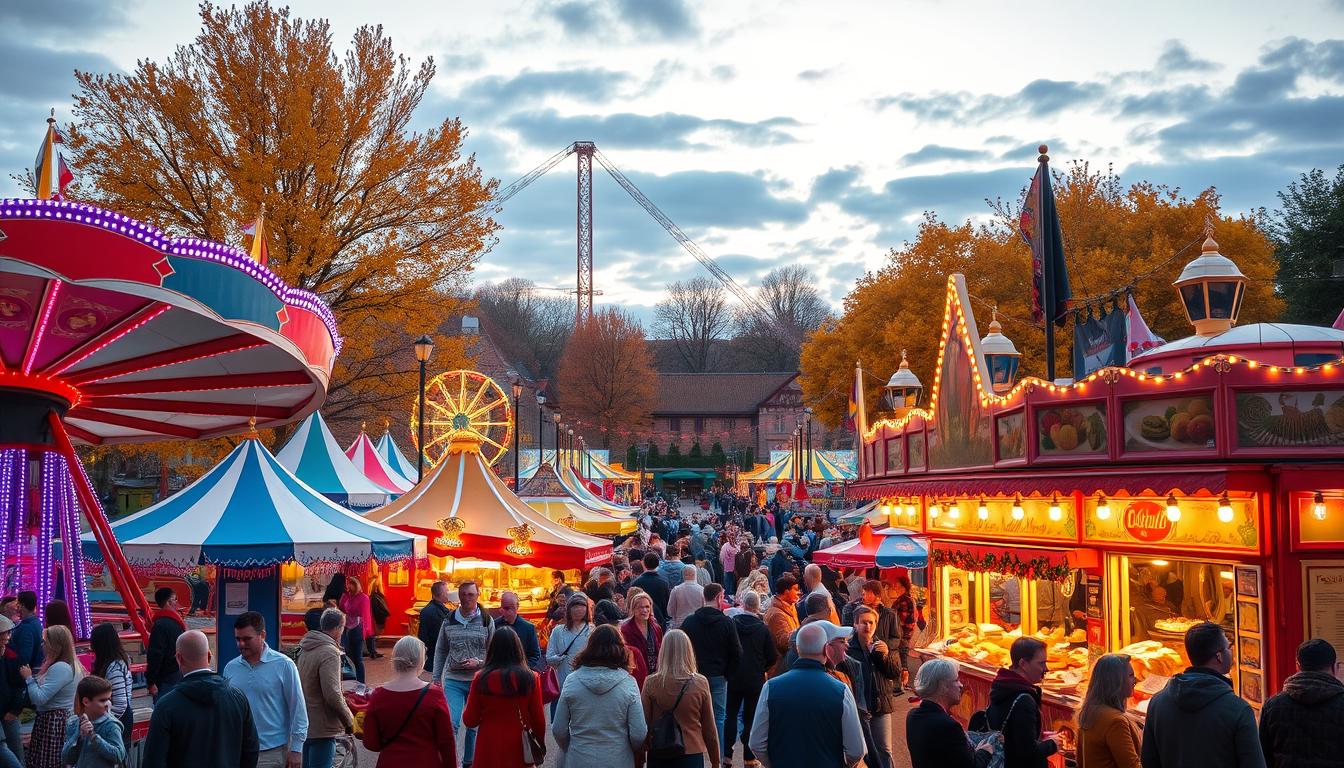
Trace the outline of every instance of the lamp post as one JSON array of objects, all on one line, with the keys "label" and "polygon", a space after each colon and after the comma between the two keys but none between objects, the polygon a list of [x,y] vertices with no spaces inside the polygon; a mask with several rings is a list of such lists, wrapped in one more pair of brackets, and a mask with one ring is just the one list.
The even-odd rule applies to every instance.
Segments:
[{"label": "lamp post", "polygon": [[813,409],[809,407],[804,408],[806,427],[806,453],[804,463],[804,480],[810,480],[811,468],[811,459],[813,450],[811,436],[811,426],[813,415]]},{"label": "lamp post", "polygon": [[538,467],[541,464],[544,456],[544,405],[547,399],[539,390],[536,394],[536,399],[538,406],[538,446]]},{"label": "lamp post", "polygon": [[432,354],[434,348],[434,344],[431,338],[426,334],[415,341],[413,346],[416,359],[419,363],[419,377],[418,428],[417,445],[418,449],[417,464],[417,483],[423,478],[424,450],[424,407],[426,383],[426,365]]},{"label": "lamp post", "polygon": [[552,418],[554,423],[555,436],[554,443],[554,448],[556,455],[556,471],[559,471],[561,444],[561,414],[558,409],[553,412]]},{"label": "lamp post", "polygon": [[[514,480],[513,489],[515,494],[519,492],[520,478],[520,467],[519,452],[520,438],[519,429],[514,428],[514,455],[513,459],[514,471]],[[518,407],[522,389],[522,384],[520,378],[515,374],[511,381],[511,391],[513,399],[513,412],[515,415],[515,422],[517,421]]]}]

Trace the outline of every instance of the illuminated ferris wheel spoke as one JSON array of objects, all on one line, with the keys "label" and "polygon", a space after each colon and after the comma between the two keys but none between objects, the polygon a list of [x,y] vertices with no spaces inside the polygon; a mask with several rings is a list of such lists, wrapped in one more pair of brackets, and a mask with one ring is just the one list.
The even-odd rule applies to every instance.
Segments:
[{"label": "illuminated ferris wheel spoke", "polygon": [[493,445],[503,451],[505,447],[491,438],[482,436],[483,442]]},{"label": "illuminated ferris wheel spoke", "polygon": [[510,422],[504,421],[491,421],[487,422],[477,422],[475,426],[509,426]]},{"label": "illuminated ferris wheel spoke", "polygon": [[500,398],[467,414],[467,417],[474,420],[479,416],[486,413],[503,404],[507,409],[507,400],[503,398]]},{"label": "illuminated ferris wheel spoke", "polygon": [[462,410],[470,413],[478,404],[488,389],[483,383],[482,386],[477,390],[470,403],[465,406]]},{"label": "illuminated ferris wheel spoke", "polygon": [[437,425],[450,424],[455,412],[451,409],[433,400],[426,399],[426,404],[448,419],[448,421],[426,421],[426,425]]}]

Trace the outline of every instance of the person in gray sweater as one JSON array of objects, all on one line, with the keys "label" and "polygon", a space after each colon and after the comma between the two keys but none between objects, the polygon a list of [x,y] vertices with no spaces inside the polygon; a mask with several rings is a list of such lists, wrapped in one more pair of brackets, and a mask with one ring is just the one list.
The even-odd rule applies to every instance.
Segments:
[{"label": "person in gray sweater", "polygon": [[605,625],[595,628],[584,649],[574,658],[574,669],[565,679],[552,721],[552,733],[564,753],[560,768],[592,768],[596,766],[635,766],[635,756],[648,735],[638,686],[629,671],[631,664],[626,647],[619,631],[613,626]]},{"label": "person in gray sweater", "polygon": [[[459,607],[444,618],[434,652],[433,679],[441,683],[452,718],[455,733],[462,725],[461,720],[473,679],[485,662],[487,648],[495,627],[493,619],[487,611],[479,605],[479,588],[475,582],[467,580],[458,585]],[[463,737],[458,743],[462,744],[463,765],[473,762],[477,728],[467,727]]]}]

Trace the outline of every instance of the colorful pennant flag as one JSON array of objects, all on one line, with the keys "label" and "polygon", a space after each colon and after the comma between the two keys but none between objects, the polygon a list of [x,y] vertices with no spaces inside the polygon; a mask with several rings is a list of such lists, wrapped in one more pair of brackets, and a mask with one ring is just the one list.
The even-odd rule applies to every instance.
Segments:
[{"label": "colorful pennant flag", "polygon": [[[1019,222],[1020,234],[1032,250],[1033,264],[1033,319],[1038,324],[1044,324],[1047,313],[1050,320],[1060,326],[1064,326],[1068,313],[1068,304],[1071,294],[1065,261],[1062,231],[1054,198],[1048,164],[1043,159],[1039,164],[1023,203]],[[1048,287],[1050,300],[1055,306],[1045,307]]]},{"label": "colorful pennant flag", "polygon": [[65,139],[57,127],[53,108],[47,120],[48,128],[34,164],[34,172],[38,199],[64,199],[65,190],[74,178],[61,153],[56,145],[64,143]]},{"label": "colorful pennant flag", "polygon": [[264,266],[269,262],[268,250],[266,242],[264,217],[265,213],[265,205],[263,204],[255,220],[243,225],[242,232],[244,236],[244,244],[250,255],[255,261]]}]

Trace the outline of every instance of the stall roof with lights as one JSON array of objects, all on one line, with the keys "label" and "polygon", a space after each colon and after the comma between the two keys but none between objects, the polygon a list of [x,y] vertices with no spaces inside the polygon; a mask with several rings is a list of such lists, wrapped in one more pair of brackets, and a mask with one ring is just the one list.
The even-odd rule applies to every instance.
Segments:
[{"label": "stall roof with lights", "polygon": [[[837,482],[853,480],[857,477],[856,473],[840,466],[831,460],[822,451],[806,451],[810,460],[809,482],[817,483],[826,482]],[[797,470],[792,452],[760,470],[739,475],[739,482],[750,483],[775,482],[796,480]]]},{"label": "stall roof with lights", "polygon": [[618,517],[585,507],[570,495],[549,462],[545,462],[525,481],[521,483],[518,495],[530,506],[545,514],[547,518],[569,526],[581,532],[602,535],[616,535],[633,533],[637,526],[636,521],[627,515]]},{"label": "stall roof with lights", "polygon": [[430,555],[498,561],[518,565],[582,570],[611,561],[612,543],[570,529],[545,517],[515,495],[482,459],[478,439],[465,432],[454,436],[443,458],[425,476],[424,480],[401,498],[367,515],[385,525],[427,536]]}]

